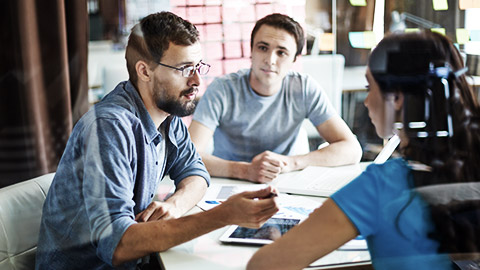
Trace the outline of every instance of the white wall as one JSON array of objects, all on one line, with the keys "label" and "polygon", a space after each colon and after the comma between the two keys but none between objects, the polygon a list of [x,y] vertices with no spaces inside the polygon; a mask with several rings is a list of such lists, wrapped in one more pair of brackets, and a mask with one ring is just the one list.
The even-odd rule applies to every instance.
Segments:
[{"label": "white wall", "polygon": [[[92,41],[89,43],[88,62],[88,77],[90,92],[98,98],[111,91],[120,82],[128,79],[128,75],[125,58],[124,59],[125,50],[115,50],[112,41]],[[91,101],[95,101],[95,97],[90,97]]]}]

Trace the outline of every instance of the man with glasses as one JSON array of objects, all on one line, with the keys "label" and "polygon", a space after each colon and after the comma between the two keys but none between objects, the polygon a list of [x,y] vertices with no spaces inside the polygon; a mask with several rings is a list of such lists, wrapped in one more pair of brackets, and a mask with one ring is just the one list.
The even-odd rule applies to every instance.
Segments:
[{"label": "man with glasses", "polygon": [[[149,256],[229,224],[258,228],[278,210],[275,199],[267,197],[276,190],[269,188],[235,195],[217,207],[205,212],[184,216],[203,196],[209,183],[209,176],[189,137],[187,129],[179,117],[191,114],[195,108],[195,99],[201,80],[200,75],[205,75],[209,70],[209,65],[202,62],[201,46],[198,40],[198,32],[192,24],[169,12],[162,12],[147,16],[132,29],[126,50],[126,57],[129,80],[121,83],[78,121],[71,135],[44,204],[36,261],[36,269],[132,269],[149,267],[148,262],[157,257]],[[158,182],[167,174],[175,181],[176,192],[164,201],[152,201],[155,196]]]},{"label": "man with glasses", "polygon": [[[362,153],[359,143],[348,127],[335,111],[317,82],[305,75],[290,70],[296,59],[301,53],[304,43],[304,32],[301,26],[290,17],[280,14],[271,14],[258,21],[251,34],[251,67],[216,79],[209,85],[205,94],[200,101],[194,115],[192,123],[189,128],[192,140],[200,153],[210,174],[214,176],[245,179],[255,182],[269,182],[276,178],[280,173],[303,169],[308,166],[335,166],[355,163],[359,161]],[[309,118],[320,134],[330,145],[308,153],[299,153],[295,147],[300,139],[298,135],[304,118]],[[213,137],[214,144],[212,155],[207,151],[209,143]]]}]

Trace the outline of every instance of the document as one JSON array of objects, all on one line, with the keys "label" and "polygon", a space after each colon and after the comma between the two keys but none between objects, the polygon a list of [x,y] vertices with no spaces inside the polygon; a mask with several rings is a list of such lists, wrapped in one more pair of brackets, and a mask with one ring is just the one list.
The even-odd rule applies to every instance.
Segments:
[{"label": "document", "polygon": [[[297,219],[301,221],[305,220],[312,211],[321,206],[322,202],[318,200],[313,200],[307,197],[290,195],[285,193],[280,193],[278,197],[279,211],[271,218],[276,219],[288,219],[295,220]],[[205,195],[196,205],[205,211],[213,208],[219,205],[226,200],[232,195],[245,191],[252,191],[262,189],[268,186],[265,184],[244,184],[240,185],[224,184],[217,184],[209,187]],[[348,242],[339,248],[339,250],[366,250],[367,246],[366,241],[360,236]]]}]

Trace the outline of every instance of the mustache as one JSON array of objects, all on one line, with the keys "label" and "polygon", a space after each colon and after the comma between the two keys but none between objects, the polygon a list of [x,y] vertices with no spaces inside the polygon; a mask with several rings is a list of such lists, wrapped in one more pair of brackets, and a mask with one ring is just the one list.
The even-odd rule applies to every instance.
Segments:
[{"label": "mustache", "polygon": [[194,93],[194,92],[198,92],[198,88],[192,87],[191,88],[184,90],[180,93],[180,96],[188,95]]}]

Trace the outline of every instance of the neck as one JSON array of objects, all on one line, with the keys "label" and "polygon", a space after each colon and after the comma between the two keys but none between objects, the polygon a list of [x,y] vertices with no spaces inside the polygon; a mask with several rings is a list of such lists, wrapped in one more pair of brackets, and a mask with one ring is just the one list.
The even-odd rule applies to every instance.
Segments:
[{"label": "neck", "polygon": [[281,88],[281,86],[283,82],[283,80],[282,80],[278,83],[270,85],[264,84],[263,84],[258,80],[254,78],[251,73],[249,80],[250,84],[250,85],[254,92],[261,96],[271,96],[277,93]]},{"label": "neck", "polygon": [[169,114],[157,108],[156,105],[152,105],[154,106],[146,106],[147,110],[155,125],[158,130],[159,127],[165,120],[169,115]]},{"label": "neck", "polygon": [[144,104],[147,110],[157,129],[159,128],[159,127],[165,120],[169,115],[169,114],[159,109],[156,105],[153,99],[153,95],[151,94],[149,89],[141,86],[139,84],[139,88],[138,90]]}]

